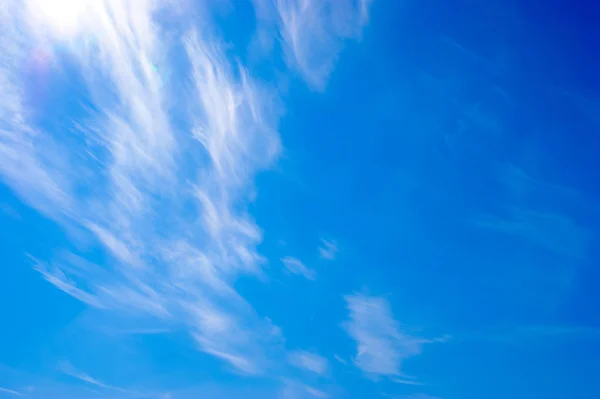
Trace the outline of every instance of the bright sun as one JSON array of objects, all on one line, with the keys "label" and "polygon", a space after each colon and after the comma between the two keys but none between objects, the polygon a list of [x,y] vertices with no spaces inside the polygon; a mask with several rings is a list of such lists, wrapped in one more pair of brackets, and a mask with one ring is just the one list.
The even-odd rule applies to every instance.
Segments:
[{"label": "bright sun", "polygon": [[76,34],[81,26],[82,20],[84,16],[84,10],[86,6],[87,0],[29,0],[28,3],[30,13],[38,22],[48,26],[55,34],[64,38],[70,37]]}]

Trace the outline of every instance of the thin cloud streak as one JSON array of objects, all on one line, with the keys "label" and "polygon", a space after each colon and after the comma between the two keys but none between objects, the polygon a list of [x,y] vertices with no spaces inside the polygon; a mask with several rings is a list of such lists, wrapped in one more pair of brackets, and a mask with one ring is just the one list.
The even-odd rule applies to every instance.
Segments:
[{"label": "thin cloud streak", "polygon": [[409,394],[397,394],[381,393],[380,395],[383,397],[390,399],[441,399],[439,397],[421,393]]},{"label": "thin cloud streak", "polygon": [[336,257],[339,250],[337,243],[338,242],[322,239],[321,240],[321,244],[318,249],[320,258],[327,260],[335,260]]},{"label": "thin cloud streak", "polygon": [[122,388],[117,387],[106,384],[100,381],[81,371],[74,368],[71,364],[67,362],[62,362],[59,367],[60,371],[67,375],[87,383],[96,386],[100,388],[107,389],[123,393],[128,393],[129,391]]},{"label": "thin cloud streak", "polygon": [[19,392],[6,388],[0,387],[0,392],[5,393],[16,396],[23,396],[23,394]]},{"label": "thin cloud streak", "polygon": [[316,280],[316,272],[303,264],[299,259],[287,256],[282,258],[281,257],[281,261],[285,267],[289,272],[293,274],[302,276],[309,280]]},{"label": "thin cloud streak", "polygon": [[334,359],[340,363],[344,365],[348,365],[348,363],[345,359],[340,356],[336,354],[335,356],[334,354]]},{"label": "thin cloud streak", "polygon": [[424,385],[418,381],[414,380],[398,378],[391,378],[390,380],[395,383],[406,385],[419,386]]},{"label": "thin cloud streak", "polygon": [[327,398],[331,396],[328,393],[324,391],[302,383],[295,381],[285,381],[284,387],[279,397],[282,399],[297,399],[320,398]]},{"label": "thin cloud streak", "polygon": [[502,217],[494,215],[480,215],[470,220],[474,226],[520,237],[547,250],[572,258],[581,259],[585,257],[589,240],[588,233],[570,218],[560,213],[545,213],[519,209],[515,209],[509,217]]},{"label": "thin cloud streak", "polygon": [[327,360],[318,354],[305,351],[296,351],[298,352],[293,352],[289,355],[289,359],[290,363],[296,367],[306,370],[319,375],[326,375],[328,368],[328,364]]}]

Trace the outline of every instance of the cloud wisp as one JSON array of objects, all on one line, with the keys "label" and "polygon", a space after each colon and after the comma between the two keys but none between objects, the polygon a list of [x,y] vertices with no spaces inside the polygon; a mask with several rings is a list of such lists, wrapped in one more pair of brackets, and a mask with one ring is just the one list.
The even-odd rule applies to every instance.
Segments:
[{"label": "cloud wisp", "polygon": [[0,387],[0,393],[4,393],[15,396],[23,396],[23,394],[14,390],[13,390],[6,388]]},{"label": "cloud wisp", "polygon": [[[238,372],[256,374],[268,368],[270,348],[280,345],[281,335],[268,319],[261,317],[233,286],[239,275],[260,275],[265,260],[256,250],[263,234],[247,211],[255,175],[273,165],[281,150],[278,123],[282,110],[278,93],[230,55],[213,29],[209,11],[195,14],[191,4],[156,0],[56,2],[6,0],[1,10],[0,55],[0,177],[26,202],[87,242],[96,242],[110,257],[102,266],[86,260],[85,247],[78,255],[63,252],[52,259],[35,259],[35,268],[48,282],[90,307],[136,319],[153,319],[158,330],[184,330],[192,336],[199,350],[222,360]],[[366,18],[366,2],[355,12],[350,4],[282,1],[273,4],[291,65],[296,65],[310,83],[323,84],[339,51],[342,38],[355,34]],[[66,86],[64,96],[77,99],[77,110],[56,108],[61,128],[50,130],[37,123],[36,116],[48,111],[42,88],[63,77],[79,84]],[[293,272],[313,280],[316,274],[294,258],[285,258],[284,264]],[[34,88],[22,71],[30,71],[41,78]],[[346,14],[361,15],[348,25]]]},{"label": "cloud wisp", "polygon": [[320,258],[327,260],[335,260],[336,257],[339,250],[338,246],[336,241],[321,239],[321,244],[318,248]]},{"label": "cloud wisp", "polygon": [[298,259],[290,256],[287,256],[280,259],[286,269],[291,273],[295,275],[299,275],[309,280],[316,280],[316,272],[306,266]]},{"label": "cloud wisp", "polygon": [[262,23],[260,29],[275,30],[280,38],[281,47],[288,66],[299,73],[313,89],[323,90],[327,79],[331,72],[343,45],[344,40],[360,38],[363,26],[368,22],[371,0],[254,0],[258,16]]},{"label": "cloud wisp", "polygon": [[393,379],[400,377],[399,383],[407,383],[402,381],[410,381],[412,385],[417,383],[402,371],[402,364],[404,360],[420,354],[424,345],[439,341],[411,336],[402,330],[399,323],[394,317],[388,301],[384,298],[357,294],[345,296],[349,318],[343,325],[344,329],[356,343],[356,354],[353,363],[366,374],[372,378],[388,377]]},{"label": "cloud wisp", "polygon": [[580,259],[585,258],[589,238],[587,232],[571,219],[565,215],[556,212],[552,213],[545,213],[519,209],[515,209],[508,218],[494,215],[482,215],[472,220],[473,226],[519,237],[547,250],[569,258]]},{"label": "cloud wisp", "polygon": [[84,382],[88,384],[93,385],[97,387],[109,390],[122,393],[128,393],[129,391],[125,389],[118,387],[112,386],[104,383],[81,371],[74,368],[71,364],[67,362],[62,362],[59,366],[60,371],[69,376]]},{"label": "cloud wisp", "polygon": [[291,364],[298,368],[303,369],[322,376],[326,374],[328,369],[328,360],[315,353],[304,351],[298,351],[296,352],[292,352],[289,356],[289,360]]},{"label": "cloud wisp", "polygon": [[441,399],[439,397],[421,393],[409,394],[397,394],[381,393],[380,395],[383,397],[390,399]]},{"label": "cloud wisp", "polygon": [[319,398],[323,399],[331,396],[326,392],[308,385],[294,381],[286,381],[283,388],[278,397],[282,399],[309,399]]}]

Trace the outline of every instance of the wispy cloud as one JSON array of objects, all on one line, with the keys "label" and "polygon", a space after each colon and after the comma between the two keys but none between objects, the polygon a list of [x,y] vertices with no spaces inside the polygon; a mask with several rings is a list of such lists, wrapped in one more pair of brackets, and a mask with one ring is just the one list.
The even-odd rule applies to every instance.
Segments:
[{"label": "wispy cloud", "polygon": [[302,383],[295,381],[288,381],[290,380],[284,382],[284,387],[280,395],[281,399],[297,399],[320,398],[327,398],[331,396],[328,393],[324,391]]},{"label": "wispy cloud", "polygon": [[330,395],[325,392],[315,388],[308,386],[304,386],[305,391],[309,394],[314,397],[321,398],[328,398]]},{"label": "wispy cloud", "polygon": [[315,353],[304,351],[298,351],[290,353],[289,358],[290,363],[295,366],[299,368],[304,369],[319,375],[326,375],[328,368],[328,360]]},{"label": "wispy cloud", "polygon": [[348,365],[348,363],[345,359],[340,356],[336,354],[335,356],[334,354],[334,359],[340,363],[344,365]]},{"label": "wispy cloud", "polygon": [[24,94],[24,88],[21,84],[23,78],[21,74],[27,62],[38,61],[32,58],[36,45],[30,42],[28,35],[24,30],[27,24],[23,2],[7,0],[3,2],[0,12],[0,24],[4,27],[0,33],[0,45],[3,49],[0,59],[0,89],[3,93],[0,99],[0,156],[3,160],[0,164],[0,176],[20,195],[41,211],[54,218],[58,219],[70,210],[69,184],[62,168],[61,151],[53,138],[28,123]]},{"label": "wispy cloud", "polygon": [[6,388],[0,387],[0,393],[5,393],[10,395],[19,396],[23,396],[23,394],[17,391]]},{"label": "wispy cloud", "polygon": [[401,377],[405,379],[405,375],[402,371],[402,362],[406,359],[420,354],[424,344],[430,343],[435,341],[412,336],[402,330],[399,323],[394,317],[389,303],[385,298],[357,294],[345,296],[350,318],[342,325],[351,337],[356,341],[357,348],[354,360],[355,365],[368,375],[374,378],[383,376],[388,377]]},{"label": "wispy cloud", "polygon": [[[163,323],[156,328],[187,329],[196,339],[200,349],[230,363],[233,367],[247,372],[260,370],[260,338],[252,339],[249,334],[268,338],[271,325],[254,314],[252,309],[235,291],[231,282],[240,274],[258,274],[263,260],[254,249],[261,239],[260,230],[237,203],[245,198],[256,172],[269,166],[277,157],[280,145],[276,128],[279,108],[275,93],[256,83],[242,66],[231,64],[206,25],[200,33],[191,22],[178,41],[161,28],[156,15],[169,16],[169,3],[149,1],[135,2],[107,1],[85,2],[71,10],[48,10],[9,1],[3,11],[2,43],[7,43],[0,74],[3,90],[1,151],[3,177],[33,205],[47,214],[88,233],[113,256],[111,264],[102,268],[83,268],[71,258],[35,262],[35,267],[50,283],[88,305],[105,310],[156,318]],[[80,71],[84,85],[78,94],[93,105],[81,119],[70,121],[74,139],[40,129],[27,120],[19,71],[30,59],[29,52],[42,45],[48,37],[60,42]],[[190,73],[165,85],[165,73],[172,68]],[[171,64],[166,55],[170,51],[178,51],[179,64]],[[177,104],[177,119],[186,121],[176,127],[172,105]],[[40,66],[49,76],[54,72],[49,62]],[[193,209],[194,217],[185,213],[184,209]],[[162,229],[167,220],[173,229]],[[51,144],[60,142],[59,152]]]},{"label": "wispy cloud", "polygon": [[309,280],[316,280],[316,272],[303,264],[299,259],[287,256],[287,257],[280,258],[285,267],[290,273],[302,276]]},{"label": "wispy cloud", "polygon": [[500,163],[496,168],[496,176],[499,187],[499,196],[504,201],[492,211],[477,214],[467,219],[471,226],[483,231],[507,238],[535,253],[546,254],[548,257],[542,274],[516,251],[512,262],[523,263],[523,267],[505,269],[504,273],[510,273],[510,278],[506,279],[509,284],[513,281],[519,281],[522,287],[525,280],[532,284],[528,291],[537,290],[546,301],[561,297],[571,289],[577,265],[587,258],[594,232],[586,227],[587,221],[579,221],[574,210],[588,207],[587,201],[573,188],[545,181],[531,175],[516,165]]},{"label": "wispy cloud", "polygon": [[394,377],[394,378],[389,379],[393,382],[404,385],[412,385],[417,386],[424,385],[418,381],[413,379],[403,378],[398,378]]},{"label": "wispy cloud", "polygon": [[314,89],[323,89],[326,81],[334,65],[345,39],[358,38],[368,19],[371,0],[254,0],[259,17],[264,25],[274,24],[281,39],[281,43],[287,63],[290,67],[299,72]]},{"label": "wispy cloud", "polygon": [[438,397],[422,393],[406,394],[397,394],[381,393],[380,395],[383,397],[391,399],[442,399]]},{"label": "wispy cloud", "polygon": [[[252,197],[255,176],[275,163],[282,149],[277,127],[283,108],[276,88],[254,77],[241,61],[233,58],[215,32],[209,13],[195,13],[193,2],[110,0],[71,2],[68,6],[37,0],[6,0],[0,10],[0,92],[0,177],[29,204],[61,224],[66,230],[103,249],[108,256],[102,267],[82,262],[84,256],[58,254],[52,259],[34,260],[34,267],[52,285],[91,307],[136,319],[152,319],[152,330],[185,330],[196,342],[199,350],[222,360],[238,372],[260,373],[265,370],[271,348],[278,348],[282,340],[277,328],[257,313],[235,289],[235,281],[242,275],[259,276],[266,260],[256,251],[263,234],[245,207]],[[354,36],[366,19],[366,3],[353,4],[280,1],[271,4],[290,62],[312,83],[322,85],[340,48],[340,38]],[[74,83],[64,95],[74,99],[77,110],[49,107],[39,89],[62,76]],[[294,258],[283,258],[284,265],[292,272],[314,280],[316,273]],[[60,127],[49,131],[34,118],[49,111],[59,114]],[[34,70],[44,81],[31,83],[22,71]],[[88,383],[103,384],[89,377]]]},{"label": "wispy cloud", "polygon": [[94,307],[100,308],[104,307],[103,303],[94,295],[78,287],[76,282],[65,273],[62,268],[52,263],[51,264],[47,264],[36,259],[32,258],[35,264],[34,269],[40,273],[41,273],[44,278],[59,289],[84,303]]},{"label": "wispy cloud", "polygon": [[510,216],[504,217],[493,215],[481,215],[476,218],[472,219],[472,223],[476,226],[520,237],[543,248],[561,255],[580,259],[585,256],[589,239],[588,233],[577,224],[568,216],[558,213],[545,213],[518,209],[514,209]]},{"label": "wispy cloud", "polygon": [[336,241],[321,239],[321,244],[318,249],[319,255],[322,259],[329,260],[334,260],[339,250],[338,246]]},{"label": "wispy cloud", "polygon": [[129,392],[128,390],[110,385],[106,384],[75,368],[71,364],[67,362],[62,362],[59,366],[60,371],[69,376],[77,379],[100,388],[107,389],[123,393]]}]

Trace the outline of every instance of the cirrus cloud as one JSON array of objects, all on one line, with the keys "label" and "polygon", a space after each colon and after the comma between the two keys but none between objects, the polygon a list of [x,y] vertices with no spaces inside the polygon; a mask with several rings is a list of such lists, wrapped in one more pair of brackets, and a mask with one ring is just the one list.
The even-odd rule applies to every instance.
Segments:
[{"label": "cirrus cloud", "polygon": [[[198,12],[191,3],[154,0],[130,1],[81,1],[71,7],[66,3],[53,3],[53,7],[42,7],[40,2],[6,0],[1,9],[0,56],[0,177],[31,206],[105,251],[108,261],[100,266],[86,260],[85,247],[76,254],[64,251],[50,259],[35,259],[35,267],[49,283],[92,308],[142,319],[151,318],[159,331],[183,330],[193,337],[198,349],[225,362],[238,372],[251,374],[262,373],[268,368],[270,349],[280,346],[281,336],[268,319],[260,316],[235,288],[234,283],[241,275],[259,276],[265,259],[256,251],[263,233],[247,211],[256,174],[275,164],[282,147],[277,129],[283,106],[275,88],[257,77],[229,52],[213,27],[209,8]],[[347,34],[329,23],[351,10],[330,4],[325,15],[317,3],[284,1],[277,4],[287,42],[306,43],[293,49],[293,57],[312,83],[327,78],[311,60],[310,50],[321,52],[310,32],[290,28],[289,21],[318,16],[310,25],[333,44]],[[52,110],[58,113],[58,128],[52,130],[38,123],[35,116],[45,113],[49,105],[39,90],[57,80],[65,97],[74,98],[75,112],[58,103]],[[287,263],[307,278],[314,278],[314,272],[289,258]],[[35,88],[21,71],[33,70],[41,79]],[[323,43],[322,52],[338,53],[341,46]],[[334,59],[329,55],[322,63],[329,74]]]}]

